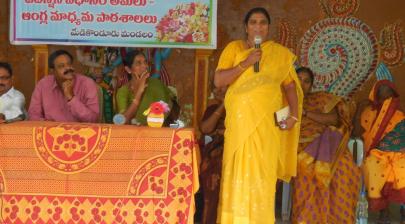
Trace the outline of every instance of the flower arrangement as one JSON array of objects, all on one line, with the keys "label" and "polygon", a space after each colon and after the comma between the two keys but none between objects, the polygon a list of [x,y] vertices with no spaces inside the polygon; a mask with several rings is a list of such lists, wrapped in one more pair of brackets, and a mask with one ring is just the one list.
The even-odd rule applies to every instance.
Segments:
[{"label": "flower arrangement", "polygon": [[170,111],[170,108],[168,104],[163,101],[157,101],[159,102],[155,102],[150,105],[150,113],[158,114],[162,114],[166,113]]},{"label": "flower arrangement", "polygon": [[153,127],[160,127],[163,125],[164,121],[164,114],[170,111],[170,107],[169,106],[166,102],[162,101],[157,101],[159,102],[155,102],[151,103],[148,109],[144,111],[143,115],[147,116],[147,120],[148,126]]},{"label": "flower arrangement", "polygon": [[196,2],[190,3],[185,3],[177,5],[175,8],[169,10],[167,14],[160,20],[156,27],[157,35],[158,40],[165,42],[175,42],[198,43],[203,43],[208,41],[209,27],[209,7],[205,4],[200,3]]}]

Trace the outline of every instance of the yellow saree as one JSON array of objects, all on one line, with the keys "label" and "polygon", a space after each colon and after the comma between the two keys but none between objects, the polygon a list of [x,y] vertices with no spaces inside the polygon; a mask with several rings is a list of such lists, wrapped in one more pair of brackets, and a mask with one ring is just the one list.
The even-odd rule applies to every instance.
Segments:
[{"label": "yellow saree", "polygon": [[[295,56],[285,48],[271,41],[262,44],[262,57],[260,63],[260,72],[254,74],[253,67],[248,68],[236,81],[229,86],[225,99],[225,105],[227,113],[225,121],[226,125],[221,185],[217,222],[227,224],[231,223],[244,224],[274,223],[274,209],[275,187],[277,178],[288,181],[296,172],[297,149],[299,134],[299,121],[294,128],[288,131],[281,131],[276,125],[273,113],[287,104],[283,94],[282,85],[294,81],[299,84],[293,65]],[[221,55],[217,69],[227,69],[235,66],[247,57],[253,49],[245,49],[242,41],[233,41],[225,48]],[[301,114],[303,94],[298,84],[297,90],[299,109],[299,114]]]},{"label": "yellow saree", "polygon": [[[369,199],[369,209],[377,211],[386,208],[392,202],[401,204],[405,204],[405,144],[404,140],[405,132],[405,116],[403,112],[399,110],[399,96],[396,91],[394,84],[386,80],[381,80],[375,84],[369,96],[369,100],[375,105],[366,108],[361,115],[361,124],[365,131],[363,135],[367,156],[364,162],[363,170]],[[378,89],[380,85],[386,85],[392,88],[396,92],[396,96],[385,100],[382,104],[378,106],[376,97]]]}]

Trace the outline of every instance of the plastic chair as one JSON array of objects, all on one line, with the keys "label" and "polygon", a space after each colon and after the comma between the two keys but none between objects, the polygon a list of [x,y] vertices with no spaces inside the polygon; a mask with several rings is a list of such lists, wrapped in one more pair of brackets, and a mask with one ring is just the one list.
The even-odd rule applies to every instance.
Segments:
[{"label": "plastic chair", "polygon": [[[352,153],[355,164],[360,167],[362,165],[364,157],[364,144],[362,140],[358,138],[353,138],[349,140],[348,145],[349,151]],[[363,175],[361,175],[360,182],[361,187],[360,188],[358,203],[361,199],[362,195],[365,195],[365,191],[366,191],[364,182],[364,178]],[[356,206],[356,218],[357,216],[357,210],[358,208]],[[359,223],[363,223],[361,220]],[[359,220],[356,221],[356,222],[357,223]]]},{"label": "plastic chair", "polygon": [[358,138],[351,138],[348,142],[348,148],[349,150],[353,156],[354,162],[355,162],[357,166],[361,166],[362,162],[363,162],[364,150],[364,144],[362,140]]},{"label": "plastic chair", "polygon": [[291,183],[283,182],[282,189],[282,208],[281,212],[282,217],[282,221],[289,221],[291,212],[292,202],[292,187]]}]

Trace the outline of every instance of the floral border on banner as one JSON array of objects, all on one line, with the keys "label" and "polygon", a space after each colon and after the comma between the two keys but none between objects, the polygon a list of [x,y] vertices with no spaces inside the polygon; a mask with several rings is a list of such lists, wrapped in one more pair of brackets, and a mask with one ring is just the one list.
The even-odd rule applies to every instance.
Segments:
[{"label": "floral border on banner", "polygon": [[64,0],[44,1],[26,0],[22,1],[12,0],[10,6],[10,43],[19,45],[42,44],[76,45],[113,46],[144,47],[162,47],[215,49],[217,40],[216,29],[217,0],[180,0],[172,2],[161,0],[145,0],[129,1],[105,0],[96,1],[72,0]]}]

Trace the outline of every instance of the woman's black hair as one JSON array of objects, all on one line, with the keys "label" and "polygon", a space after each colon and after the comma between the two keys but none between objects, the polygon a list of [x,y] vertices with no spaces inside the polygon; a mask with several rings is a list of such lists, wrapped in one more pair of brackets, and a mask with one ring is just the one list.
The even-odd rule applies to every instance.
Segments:
[{"label": "woman's black hair", "polygon": [[129,52],[128,52],[125,57],[123,61],[124,66],[131,67],[136,56],[141,55],[145,57],[146,59],[146,57],[143,53],[142,51],[138,50],[133,50]]},{"label": "woman's black hair", "polygon": [[296,71],[297,75],[299,73],[304,73],[308,74],[311,80],[311,85],[313,85],[314,79],[314,74],[313,72],[310,68],[306,67],[299,67]]},{"label": "woman's black hair", "polygon": [[268,20],[268,24],[272,23],[271,22],[271,19],[269,14],[265,8],[261,7],[255,7],[257,8],[252,8],[246,15],[244,19],[244,23],[247,27],[248,23],[248,22],[250,18],[253,14],[259,13],[264,15],[267,19]]}]

